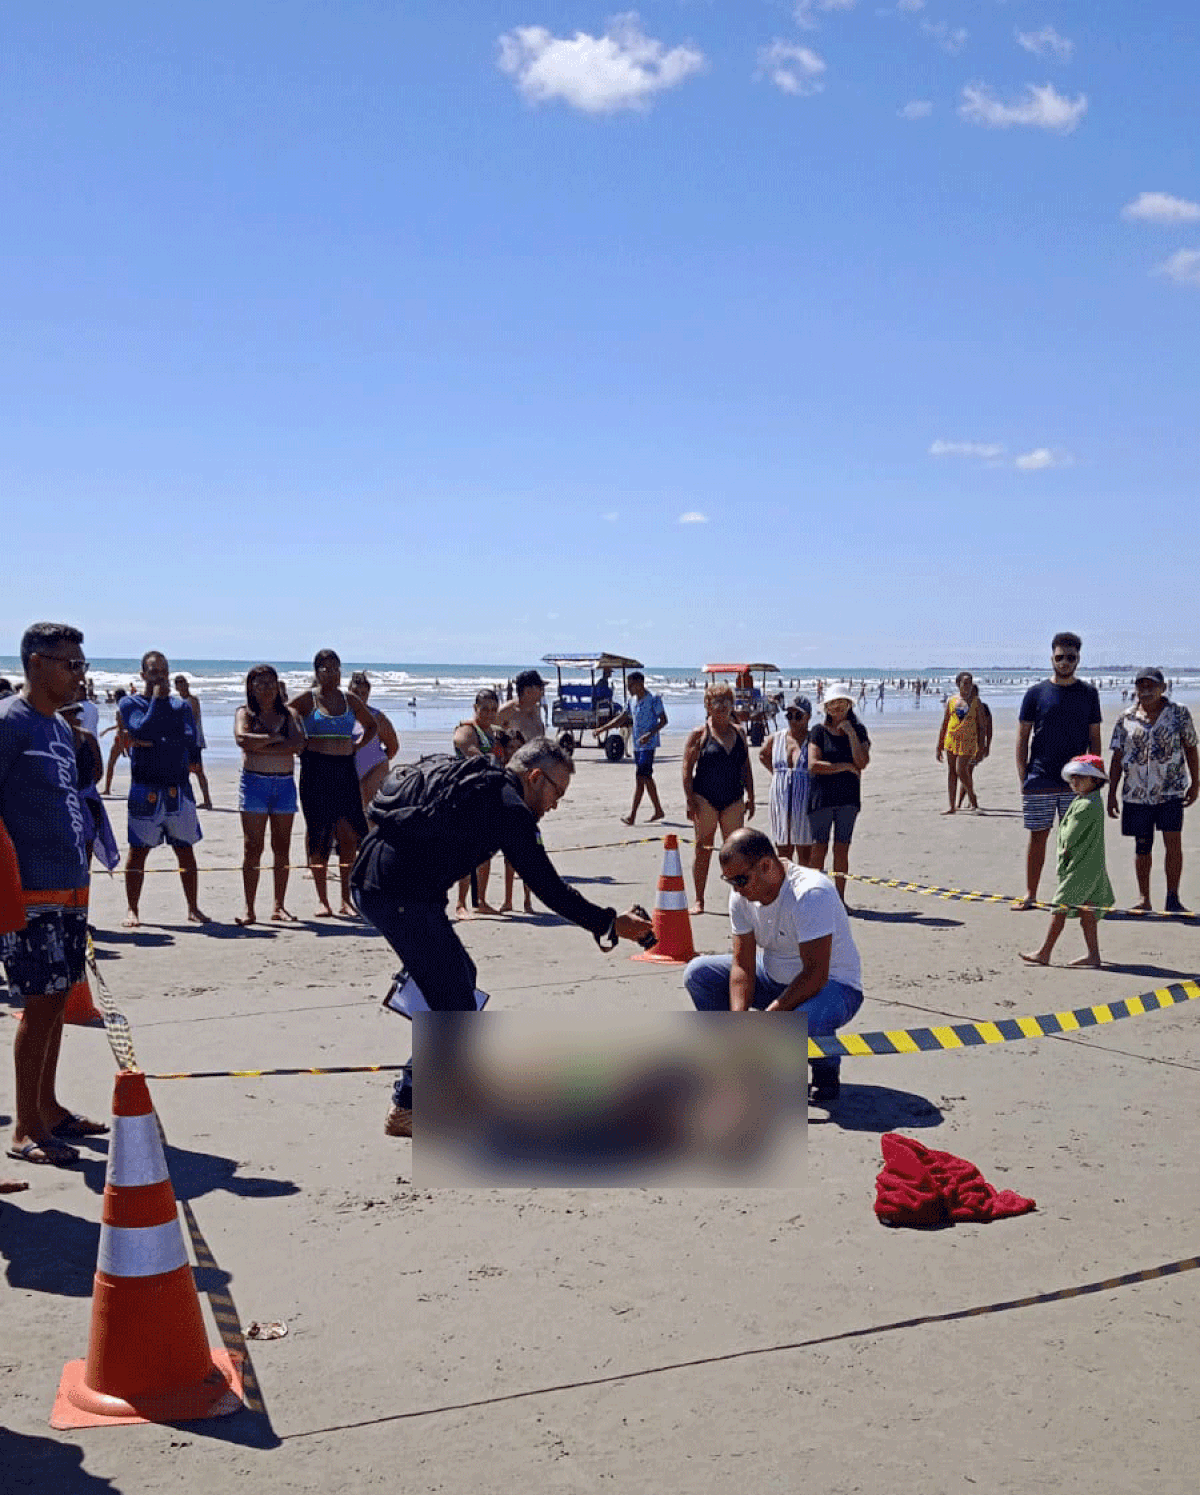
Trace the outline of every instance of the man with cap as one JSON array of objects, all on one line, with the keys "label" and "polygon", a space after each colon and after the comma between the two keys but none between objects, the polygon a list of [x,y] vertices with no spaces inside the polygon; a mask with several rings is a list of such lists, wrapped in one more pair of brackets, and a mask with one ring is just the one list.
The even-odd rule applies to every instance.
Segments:
[{"label": "man with cap", "polygon": [[547,683],[536,669],[527,669],[518,673],[514,681],[516,696],[501,707],[496,719],[496,726],[508,734],[519,732],[526,743],[542,736],[546,730],[543,718],[541,705]]},{"label": "man with cap", "polygon": [[[1161,831],[1165,850],[1166,897],[1164,908],[1169,913],[1187,913],[1179,895],[1183,861],[1182,836],[1184,809],[1194,803],[1200,793],[1200,767],[1195,729],[1189,709],[1167,699],[1163,670],[1148,666],[1139,671],[1135,680],[1136,703],[1127,709],[1116,722],[1110,745],[1112,754],[1109,772],[1108,815],[1115,819],[1120,812],[1122,836],[1135,838],[1135,872],[1141,901],[1134,907],[1146,913],[1152,910],[1150,881],[1155,830]],[[1121,787],[1121,809],[1118,813],[1118,783]]]},{"label": "man with cap", "polygon": [[[733,941],[732,955],[695,957],[684,971],[684,985],[699,1011],[801,1011],[806,1015],[809,1037],[829,1036],[855,1016],[863,1001],[861,965],[846,911],[832,881],[821,872],[781,861],[767,834],[744,826],[732,832],[718,851],[722,880],[730,886],[729,907]],[[840,1059],[824,1058],[811,1061],[813,1080],[811,1098],[817,1105],[830,1105],[840,1094]]]},{"label": "man with cap", "polygon": [[1065,785],[1061,775],[1066,763],[1082,754],[1100,755],[1102,714],[1097,689],[1075,677],[1082,646],[1078,635],[1068,632],[1056,633],[1051,644],[1052,677],[1028,688],[1021,704],[1016,746],[1016,764],[1022,791],[1024,828],[1029,832],[1026,863],[1027,894],[1012,907],[1027,910],[1035,905],[1048,839],[1056,817],[1061,820],[1075,797]]}]

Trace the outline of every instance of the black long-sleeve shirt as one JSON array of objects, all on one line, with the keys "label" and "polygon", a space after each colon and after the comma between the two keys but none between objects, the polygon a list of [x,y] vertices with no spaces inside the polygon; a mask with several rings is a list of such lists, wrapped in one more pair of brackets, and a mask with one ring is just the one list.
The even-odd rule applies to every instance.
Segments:
[{"label": "black long-sleeve shirt", "polygon": [[531,892],[554,912],[598,936],[610,929],[616,911],[593,904],[563,881],[545,852],[535,816],[524,801],[521,779],[507,772],[473,798],[465,809],[445,812],[437,821],[432,836],[428,824],[389,830],[372,829],[363,842],[351,878],[355,887],[395,897],[400,905],[407,901],[446,903],[449,888],[501,850]]}]

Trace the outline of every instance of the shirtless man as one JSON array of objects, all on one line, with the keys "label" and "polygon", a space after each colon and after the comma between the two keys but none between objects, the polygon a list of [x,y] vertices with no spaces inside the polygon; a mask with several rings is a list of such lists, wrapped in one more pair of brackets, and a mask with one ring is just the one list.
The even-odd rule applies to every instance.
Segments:
[{"label": "shirtless man", "polygon": [[[496,725],[499,708],[499,697],[493,689],[482,689],[476,694],[474,717],[459,724],[453,735],[453,747],[457,757],[490,756],[500,759],[492,733]],[[476,913],[491,914],[500,912],[486,902],[486,892],[491,866],[490,859],[478,867],[475,873],[477,897]],[[455,917],[460,919],[470,917],[466,900],[471,878],[459,880],[455,913]]]},{"label": "shirtless man", "polygon": [[518,731],[527,743],[540,738],[546,731],[541,706],[547,683],[536,669],[526,669],[515,676],[515,698],[501,707],[496,718],[496,725],[506,732]]},{"label": "shirtless man", "polygon": [[189,773],[197,778],[203,797],[201,808],[212,809],[211,795],[206,775],[203,768],[202,752],[206,745],[202,724],[202,710],[200,700],[190,693],[189,683],[185,675],[179,674],[174,677],[175,691],[188,705],[194,719],[196,739],[193,759],[189,762]]}]

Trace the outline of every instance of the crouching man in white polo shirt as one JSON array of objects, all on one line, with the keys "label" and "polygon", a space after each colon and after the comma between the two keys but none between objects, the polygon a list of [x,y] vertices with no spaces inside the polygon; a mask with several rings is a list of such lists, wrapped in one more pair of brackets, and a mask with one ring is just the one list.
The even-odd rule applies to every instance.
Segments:
[{"label": "crouching man in white polo shirt", "polygon": [[[810,1037],[829,1036],[855,1016],[863,1000],[860,958],[850,931],[847,915],[832,881],[821,872],[781,861],[767,835],[746,827],[732,833],[719,850],[721,876],[731,889],[729,906],[733,941],[733,955],[694,958],[685,969],[684,984],[696,1008],[701,1011],[804,1010]],[[812,1100],[820,1106],[835,1102],[840,1092],[839,1058],[812,1060]]]}]

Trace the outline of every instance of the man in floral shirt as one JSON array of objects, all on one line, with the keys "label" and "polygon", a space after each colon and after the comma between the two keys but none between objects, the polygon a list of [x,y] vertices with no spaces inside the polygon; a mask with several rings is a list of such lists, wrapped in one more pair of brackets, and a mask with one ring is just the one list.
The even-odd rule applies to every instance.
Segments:
[{"label": "man in floral shirt", "polygon": [[1200,796],[1200,762],[1197,750],[1197,734],[1188,708],[1167,700],[1164,672],[1151,666],[1138,672],[1135,683],[1136,705],[1124,712],[1116,724],[1110,745],[1112,752],[1109,774],[1108,815],[1117,818],[1117,791],[1123,775],[1121,818],[1123,835],[1135,838],[1135,868],[1140,897],[1137,909],[1147,912],[1152,910],[1150,884],[1154,831],[1161,831],[1165,848],[1166,912],[1187,913],[1178,896],[1183,863],[1182,842],[1183,811]]}]

